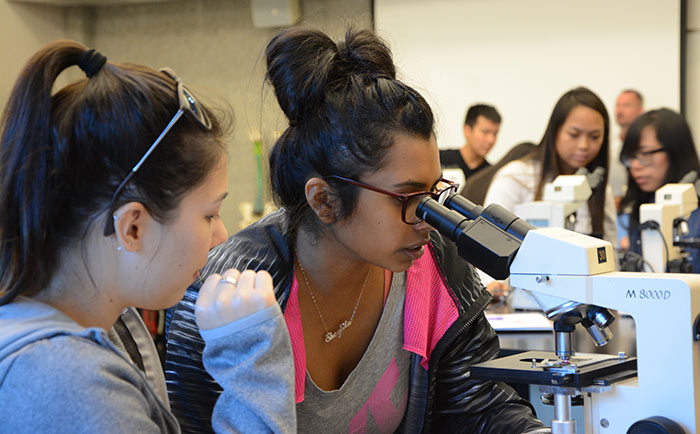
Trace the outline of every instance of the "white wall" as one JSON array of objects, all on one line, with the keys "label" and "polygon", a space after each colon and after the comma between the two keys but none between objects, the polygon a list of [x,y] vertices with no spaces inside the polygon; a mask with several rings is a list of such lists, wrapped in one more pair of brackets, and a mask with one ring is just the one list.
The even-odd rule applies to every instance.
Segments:
[{"label": "white wall", "polygon": [[15,81],[23,66],[33,53],[46,43],[58,38],[65,38],[82,39],[85,35],[83,24],[83,9],[10,2],[4,0],[0,0],[0,107],[4,107]]},{"label": "white wall", "polygon": [[[552,0],[375,0],[375,24],[380,34],[389,40],[404,78],[421,90],[435,108],[439,119],[438,142],[441,147],[460,147],[463,143],[462,128],[466,107],[477,102],[493,103],[504,117],[499,140],[488,158],[494,162],[516,143],[526,140],[536,142],[540,140],[556,100],[566,91],[578,85],[588,86],[602,98],[612,117],[616,95],[625,87],[637,88],[644,94],[648,107],[664,106],[678,110],[680,103],[680,2],[667,0],[591,0],[584,2]],[[616,125],[612,131],[612,138],[617,136]],[[611,144],[616,150],[618,145],[614,139]]]}]

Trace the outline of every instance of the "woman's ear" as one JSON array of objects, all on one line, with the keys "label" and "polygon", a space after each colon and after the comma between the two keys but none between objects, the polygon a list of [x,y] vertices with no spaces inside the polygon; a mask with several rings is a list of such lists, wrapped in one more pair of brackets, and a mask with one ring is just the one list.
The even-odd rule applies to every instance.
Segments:
[{"label": "woman's ear", "polygon": [[305,194],[307,202],[322,223],[326,224],[330,224],[336,221],[334,210],[335,202],[333,200],[333,193],[329,184],[324,179],[317,177],[309,179],[305,185]]},{"label": "woman's ear", "polygon": [[145,229],[147,224],[146,220],[152,218],[141,202],[129,202],[116,210],[113,215],[114,220],[115,234],[117,241],[119,250],[131,252],[141,250],[143,246]]}]

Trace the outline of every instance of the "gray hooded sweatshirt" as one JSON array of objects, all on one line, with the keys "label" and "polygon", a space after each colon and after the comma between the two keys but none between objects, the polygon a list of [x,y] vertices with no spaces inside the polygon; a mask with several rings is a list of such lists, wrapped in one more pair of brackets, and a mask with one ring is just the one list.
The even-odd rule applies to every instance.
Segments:
[{"label": "gray hooded sweatshirt", "polygon": [[[178,423],[152,384],[162,382],[162,371],[158,378],[150,380],[111,340],[103,329],[82,327],[58,310],[46,304],[21,296],[0,308],[0,433],[180,433]],[[212,423],[217,432],[294,432],[296,424],[291,346],[280,308],[276,305],[230,324],[202,333],[206,343],[203,359],[210,373],[225,389],[216,404]]]}]

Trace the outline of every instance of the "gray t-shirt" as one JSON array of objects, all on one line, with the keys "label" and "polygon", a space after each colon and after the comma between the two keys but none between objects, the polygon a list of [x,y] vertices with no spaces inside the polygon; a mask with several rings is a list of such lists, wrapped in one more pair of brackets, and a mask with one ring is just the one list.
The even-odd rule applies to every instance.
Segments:
[{"label": "gray t-shirt", "polygon": [[306,374],[304,402],[297,404],[298,433],[392,433],[398,428],[405,412],[409,385],[410,352],[403,349],[403,312],[406,288],[406,272],[393,274],[391,286],[383,312],[374,335],[364,355],[340,388],[332,391],[323,391],[313,382],[307,370]]}]

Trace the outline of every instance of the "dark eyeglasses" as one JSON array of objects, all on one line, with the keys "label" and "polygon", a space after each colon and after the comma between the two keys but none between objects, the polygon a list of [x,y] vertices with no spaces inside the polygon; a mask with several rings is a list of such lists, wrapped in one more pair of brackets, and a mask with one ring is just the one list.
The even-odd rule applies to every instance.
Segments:
[{"label": "dark eyeglasses", "polygon": [[434,191],[422,191],[404,194],[392,192],[381,188],[336,175],[331,175],[324,178],[331,178],[343,181],[353,185],[393,197],[402,204],[402,221],[407,224],[415,225],[424,221],[416,216],[416,209],[422,199],[428,196],[442,204],[452,191],[456,193],[460,185],[445,179],[440,179],[433,188]]},{"label": "dark eyeglasses", "polygon": [[204,130],[210,130],[212,126],[211,120],[201,105],[190,90],[182,83],[177,75],[169,68],[164,68],[159,71],[164,73],[177,82],[177,92],[179,103],[179,109],[172,118],[157,138],[116,189],[111,199],[110,210],[104,229],[104,236],[108,236],[114,233],[114,227],[112,215],[117,198],[125,186],[149,156],[184,113],[189,113]]},{"label": "dark eyeglasses", "polygon": [[659,152],[664,152],[667,150],[664,147],[653,150],[647,151],[639,151],[631,155],[625,155],[620,157],[620,161],[625,167],[630,168],[633,160],[637,160],[641,166],[647,167],[651,165],[653,161],[652,155]]}]

